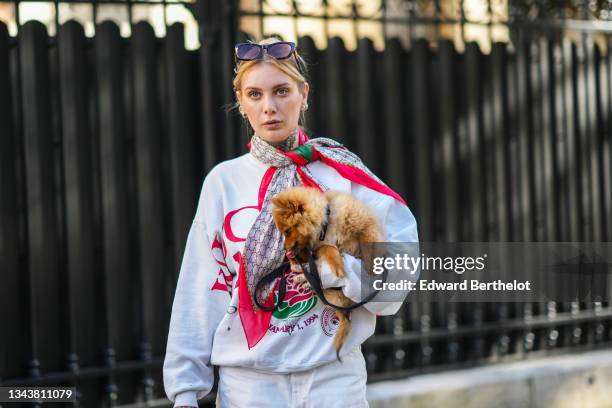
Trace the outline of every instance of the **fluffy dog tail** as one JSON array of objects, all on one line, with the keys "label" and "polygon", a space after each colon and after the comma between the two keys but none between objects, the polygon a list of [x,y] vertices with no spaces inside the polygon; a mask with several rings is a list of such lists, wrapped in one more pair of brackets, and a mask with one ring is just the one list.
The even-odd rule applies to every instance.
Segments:
[{"label": "fluffy dog tail", "polygon": [[333,343],[335,348],[338,361],[342,361],[340,357],[340,351],[343,345],[347,338],[351,328],[350,316],[350,312],[336,310],[336,314],[339,320],[339,324],[338,329],[334,337]]}]

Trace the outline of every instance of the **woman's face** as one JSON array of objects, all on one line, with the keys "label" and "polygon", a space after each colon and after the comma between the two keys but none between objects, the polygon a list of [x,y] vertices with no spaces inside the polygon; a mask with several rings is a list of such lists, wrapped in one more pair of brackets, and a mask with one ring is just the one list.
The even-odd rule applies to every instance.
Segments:
[{"label": "woman's face", "polygon": [[252,127],[259,136],[269,143],[276,144],[284,141],[297,127],[301,107],[307,100],[309,88],[307,83],[300,87],[295,80],[270,63],[261,62],[248,70],[243,77],[240,91],[236,93],[238,100]]}]

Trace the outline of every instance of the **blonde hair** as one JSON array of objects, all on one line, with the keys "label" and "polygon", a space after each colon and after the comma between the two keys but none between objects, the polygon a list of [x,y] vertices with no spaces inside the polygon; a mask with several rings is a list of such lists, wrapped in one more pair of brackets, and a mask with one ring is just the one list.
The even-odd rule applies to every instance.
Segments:
[{"label": "blonde hair", "polygon": [[[295,55],[291,55],[289,58],[278,60],[265,53],[262,59],[246,61],[238,61],[236,68],[236,72],[232,82],[234,92],[240,92],[244,75],[252,68],[263,62],[270,63],[297,82],[300,88],[307,82],[306,75],[306,64],[303,58],[298,53],[295,49]],[[282,41],[275,37],[269,37],[255,43],[261,45],[267,45]],[[303,125],[305,122],[304,112],[300,112],[300,118]],[[237,101],[232,108],[239,109],[239,102]]]}]

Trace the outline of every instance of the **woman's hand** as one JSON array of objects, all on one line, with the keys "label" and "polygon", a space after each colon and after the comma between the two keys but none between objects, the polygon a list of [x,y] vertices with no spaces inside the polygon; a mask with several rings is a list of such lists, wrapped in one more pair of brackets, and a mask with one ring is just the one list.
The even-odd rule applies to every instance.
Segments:
[{"label": "woman's hand", "polygon": [[291,271],[295,273],[303,273],[303,270],[300,264],[294,260],[292,260],[291,262],[290,260]]},{"label": "woman's hand", "polygon": [[296,275],[293,278],[298,285],[299,285],[302,290],[306,290],[310,288],[310,285],[306,278],[304,274],[304,268],[307,264],[301,264],[293,257],[290,261],[290,266],[291,272]]}]

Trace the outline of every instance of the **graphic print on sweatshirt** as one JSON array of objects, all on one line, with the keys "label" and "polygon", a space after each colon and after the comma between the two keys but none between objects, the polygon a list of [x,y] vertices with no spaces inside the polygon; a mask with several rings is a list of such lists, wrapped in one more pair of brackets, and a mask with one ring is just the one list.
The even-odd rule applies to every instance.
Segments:
[{"label": "graphic print on sweatshirt", "polygon": [[[309,286],[301,287],[295,279],[297,273],[289,272],[286,278],[286,292],[283,300],[278,302],[278,286],[274,292],[274,301],[277,306],[272,314],[268,329],[268,333],[275,335],[290,335],[298,333],[309,327],[314,327],[328,338],[333,336],[337,330],[339,321],[334,310],[321,303]],[[211,247],[215,260],[219,266],[218,277],[210,289],[227,292],[231,298],[239,284],[236,272],[240,266],[246,237],[260,211],[270,177],[267,173],[260,181],[259,190],[258,205],[242,205],[227,212],[223,216],[223,220],[220,230],[221,234],[216,234]]]},{"label": "graphic print on sweatshirt", "polygon": [[[286,278],[286,292],[282,302],[278,302],[278,288],[274,293],[274,300],[277,306],[272,315],[272,317],[278,320],[292,320],[303,316],[315,307],[317,303],[317,298],[314,292],[308,287],[300,286],[296,279],[296,273],[290,272]],[[226,254],[227,252],[225,242],[216,236],[211,246],[212,253],[219,267],[218,276],[217,280],[213,284],[210,291],[217,290],[226,292],[231,296],[233,288],[233,274],[229,269],[226,260]],[[236,252],[233,258],[239,266],[241,256],[240,252]],[[272,331],[286,331],[289,329],[274,329],[271,324]],[[297,323],[299,322],[295,322],[294,329],[298,328]]]},{"label": "graphic print on sweatshirt", "polygon": [[290,272],[286,278],[286,292],[282,302],[278,302],[278,290],[275,290],[274,295],[274,300],[277,306],[272,315],[275,319],[283,320],[301,317],[312,309],[317,304],[317,298],[309,286],[300,286],[296,279],[297,274],[294,272]]},{"label": "graphic print on sweatshirt", "polygon": [[[293,271],[286,276],[286,292],[284,298],[280,303],[278,299],[278,288],[274,292],[276,308],[272,314],[272,319],[270,323],[269,332],[283,334],[291,334],[312,325],[320,316],[320,312],[305,316],[309,312],[317,305],[317,297],[310,287],[301,287],[295,279],[296,275]],[[210,289],[228,292],[231,296],[232,292],[238,285],[237,280],[233,288],[235,273],[230,271],[227,262],[227,247],[225,239],[235,244],[244,242],[247,238],[240,235],[246,235],[245,225],[251,226],[257,212],[258,206],[245,206],[228,212],[224,217],[224,222],[221,229],[223,238],[216,236],[211,246],[216,261],[219,266],[218,278]],[[242,255],[239,250],[233,255],[235,270],[240,264]],[[236,231],[237,228],[245,231]]]},{"label": "graphic print on sweatshirt", "polygon": [[229,269],[226,260],[226,255],[227,251],[225,242],[217,233],[211,245],[211,251],[214,258],[219,267],[217,280],[215,281],[210,289],[211,291],[218,290],[227,292],[231,298],[233,286],[233,280],[235,273],[232,273]]}]

